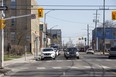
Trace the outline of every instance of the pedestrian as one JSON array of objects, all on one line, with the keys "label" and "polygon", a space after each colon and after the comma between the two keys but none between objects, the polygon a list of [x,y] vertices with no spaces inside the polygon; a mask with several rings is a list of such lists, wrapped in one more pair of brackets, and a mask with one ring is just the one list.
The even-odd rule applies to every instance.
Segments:
[{"label": "pedestrian", "polygon": [[10,43],[8,43],[7,48],[8,54],[8,56],[9,58],[11,46]]}]

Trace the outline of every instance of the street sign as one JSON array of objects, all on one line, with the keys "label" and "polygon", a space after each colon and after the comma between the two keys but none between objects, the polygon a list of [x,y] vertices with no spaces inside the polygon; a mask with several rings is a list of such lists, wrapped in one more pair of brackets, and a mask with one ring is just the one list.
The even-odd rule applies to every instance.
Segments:
[{"label": "street sign", "polygon": [[36,19],[36,15],[34,14],[32,14],[31,17],[31,19]]},{"label": "street sign", "polygon": [[112,20],[116,20],[116,11],[112,11]]},{"label": "street sign", "polygon": [[0,10],[8,10],[8,7],[6,6],[0,6]]}]

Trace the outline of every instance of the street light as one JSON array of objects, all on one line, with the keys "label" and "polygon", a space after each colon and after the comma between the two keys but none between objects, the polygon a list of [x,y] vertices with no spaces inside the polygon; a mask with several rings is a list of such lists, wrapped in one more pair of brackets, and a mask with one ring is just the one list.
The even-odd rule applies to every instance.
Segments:
[{"label": "street light", "polygon": [[[54,10],[50,10],[44,14],[44,27],[46,24],[46,15],[50,12]],[[45,43],[45,39],[44,41],[44,45],[47,46]],[[44,35],[44,38],[46,38],[46,35]],[[46,29],[45,32],[46,34]]]},{"label": "street light", "polygon": [[53,11],[55,10],[50,10],[44,14],[44,26],[46,23],[46,15],[52,11]]},{"label": "street light", "polygon": [[57,25],[56,25],[50,28],[50,34],[51,44],[52,42],[52,34],[51,30],[55,27],[59,26]]}]

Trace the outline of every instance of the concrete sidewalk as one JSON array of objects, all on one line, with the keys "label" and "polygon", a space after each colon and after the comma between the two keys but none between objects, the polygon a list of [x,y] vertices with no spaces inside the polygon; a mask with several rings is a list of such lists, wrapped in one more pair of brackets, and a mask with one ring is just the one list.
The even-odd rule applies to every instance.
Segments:
[{"label": "concrete sidewalk", "polygon": [[4,66],[6,66],[17,63],[23,63],[31,61],[29,60],[34,60],[34,56],[31,54],[29,54],[20,58],[15,59],[7,61],[4,62]]},{"label": "concrete sidewalk", "polygon": [[[11,65],[17,63],[24,63],[29,62],[33,60],[34,62],[34,56],[31,54],[27,54],[29,55],[23,56],[20,58],[15,59],[7,61],[4,61],[4,68],[8,66],[9,65]],[[4,74],[3,72],[8,70],[6,69],[0,69],[0,77],[4,77],[5,72]],[[6,73],[7,73],[7,72],[6,71]]]}]

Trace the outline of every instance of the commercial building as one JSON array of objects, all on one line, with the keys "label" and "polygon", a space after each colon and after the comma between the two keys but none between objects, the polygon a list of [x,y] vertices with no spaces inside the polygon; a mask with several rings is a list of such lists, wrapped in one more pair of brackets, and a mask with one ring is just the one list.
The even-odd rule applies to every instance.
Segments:
[{"label": "commercial building", "polygon": [[98,27],[92,31],[92,44],[94,49],[97,50],[102,50],[103,48],[103,39],[105,35],[105,50],[106,49],[108,49],[112,46],[116,46],[116,28],[112,27],[109,27],[105,28],[105,34],[104,36],[103,33],[103,28],[102,27]]},{"label": "commercial building", "polygon": [[51,40],[51,44],[56,44],[60,46],[62,46],[62,34],[61,29],[49,29],[47,30],[48,36]]}]

